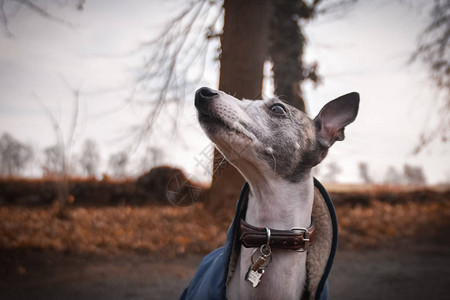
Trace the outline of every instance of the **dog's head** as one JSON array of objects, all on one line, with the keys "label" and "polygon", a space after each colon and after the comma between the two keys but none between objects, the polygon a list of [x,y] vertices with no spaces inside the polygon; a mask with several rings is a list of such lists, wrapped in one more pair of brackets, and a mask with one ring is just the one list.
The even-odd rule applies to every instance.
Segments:
[{"label": "dog's head", "polygon": [[259,100],[261,101],[239,100],[223,92],[201,87],[196,93],[195,103],[198,113],[198,119],[203,129],[211,140],[228,160],[239,169],[246,178],[253,173],[263,174],[268,172],[272,172],[290,182],[298,182],[314,166],[321,162],[335,141],[340,141],[344,139],[344,128],[355,120],[358,110],[360,96],[356,93],[351,93],[340,97],[330,102],[324,106],[315,119],[311,119],[305,114],[296,108],[277,99]]}]

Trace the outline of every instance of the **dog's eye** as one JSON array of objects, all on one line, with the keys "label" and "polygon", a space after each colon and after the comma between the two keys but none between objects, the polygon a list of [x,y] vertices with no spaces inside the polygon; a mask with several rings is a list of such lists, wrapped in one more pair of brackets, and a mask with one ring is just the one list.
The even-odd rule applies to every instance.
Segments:
[{"label": "dog's eye", "polygon": [[275,113],[276,114],[285,114],[286,112],[286,110],[284,106],[278,103],[273,105],[270,108],[271,112]]}]

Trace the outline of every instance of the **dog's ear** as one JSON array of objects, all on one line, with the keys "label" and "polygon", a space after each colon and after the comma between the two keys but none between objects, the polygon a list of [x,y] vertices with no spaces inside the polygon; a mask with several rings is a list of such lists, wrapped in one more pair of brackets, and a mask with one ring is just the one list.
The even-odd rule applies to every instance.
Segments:
[{"label": "dog's ear", "polygon": [[336,140],[341,141],[345,138],[344,132],[345,126],[346,126],[354,121],[357,115],[359,106],[359,93],[353,92],[342,96],[326,104],[321,110],[314,120],[317,130],[319,143],[328,148],[332,146]]}]

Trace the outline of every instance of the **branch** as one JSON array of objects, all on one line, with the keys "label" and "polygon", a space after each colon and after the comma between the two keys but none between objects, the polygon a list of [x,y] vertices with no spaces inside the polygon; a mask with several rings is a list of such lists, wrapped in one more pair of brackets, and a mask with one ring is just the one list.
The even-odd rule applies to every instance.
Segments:
[{"label": "branch", "polygon": [[[12,33],[9,26],[9,19],[14,15],[23,7],[26,7],[39,16],[46,19],[63,25],[75,29],[76,25],[61,18],[51,13],[41,5],[38,5],[39,1],[25,0],[0,0],[0,23],[4,28],[8,38],[14,37]],[[6,7],[7,3],[17,3],[17,11],[12,13],[11,11],[7,12]],[[76,6],[79,11],[83,10],[84,6],[85,0],[71,0],[76,2]]]},{"label": "branch", "polygon": [[9,29],[9,23],[8,18],[5,11],[5,0],[0,0],[0,18],[6,33],[7,37],[10,38],[13,36],[10,30]]},{"label": "branch", "polygon": [[33,94],[36,99],[39,103],[44,109],[44,111],[47,115],[51,123],[55,133],[57,141],[57,143],[60,147],[64,147],[64,140],[62,131],[59,123],[52,112],[49,108],[35,92],[33,92]]},{"label": "branch", "polygon": [[[446,1],[442,1],[435,0],[430,15],[430,22],[419,37],[418,46],[416,50],[412,54],[410,58],[410,63],[415,61],[420,58],[428,67],[430,74],[438,88],[449,94],[450,92],[450,28],[450,2]],[[447,98],[448,105],[450,106],[450,98]]]},{"label": "branch", "polygon": [[[359,1],[357,0],[338,0],[334,1],[314,1],[313,8],[316,8],[317,10],[316,14],[322,14],[320,15],[328,14],[332,14],[336,15],[340,14],[344,14]],[[320,7],[322,3],[323,7]]]},{"label": "branch", "polygon": [[449,137],[450,129],[449,114],[450,116],[450,13],[450,2],[435,0],[431,10],[429,23],[425,28],[419,37],[417,49],[410,56],[409,63],[412,63],[420,59],[428,68],[429,75],[437,88],[438,94],[435,103],[431,104],[435,107],[434,111],[438,115],[431,118],[439,121],[433,128],[425,128],[416,147],[414,148],[413,153],[417,154],[434,141],[440,138],[443,143],[447,142]]},{"label": "branch", "polygon": [[19,3],[29,8],[36,13],[41,16],[52,21],[54,21],[70,27],[75,27],[75,25],[60,18],[52,14],[51,14],[46,10],[30,1],[31,0],[11,0]]},{"label": "branch", "polygon": [[[210,43],[219,35],[214,34],[214,29],[219,20],[223,15],[223,10],[216,6],[221,5],[221,1],[214,2],[203,0],[196,0],[189,3],[185,9],[167,24],[165,28],[158,37],[143,44],[139,52],[144,54],[146,58],[143,64],[143,72],[138,76],[136,85],[131,92],[127,101],[137,103],[144,103],[149,105],[149,110],[143,124],[133,127],[136,139],[140,141],[150,137],[153,125],[157,122],[160,115],[170,103],[183,104],[186,94],[193,90],[203,76],[205,62]],[[139,97],[143,95],[150,95],[150,100],[139,101]],[[199,74],[195,72],[198,68]]]},{"label": "branch", "polygon": [[69,133],[67,137],[67,141],[65,144],[68,150],[71,151],[71,150],[75,136],[76,131],[78,124],[79,111],[79,107],[81,88],[75,89],[70,85],[64,76],[61,77],[64,81],[67,87],[72,95],[73,105],[73,111],[70,125],[69,129]]}]

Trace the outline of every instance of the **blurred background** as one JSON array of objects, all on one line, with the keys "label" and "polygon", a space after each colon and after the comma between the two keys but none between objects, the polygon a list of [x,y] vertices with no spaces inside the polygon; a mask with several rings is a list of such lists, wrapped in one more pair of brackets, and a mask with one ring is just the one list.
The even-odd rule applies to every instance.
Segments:
[{"label": "blurred background", "polygon": [[449,258],[449,203],[450,163],[449,159],[450,105],[450,2],[417,0],[384,1],[348,0],[291,1],[281,0],[164,1],[2,0],[0,4],[0,299],[176,299],[187,285],[203,255],[223,244],[242,180],[231,166],[222,166],[220,156],[199,127],[193,102],[195,90],[202,86],[217,87],[239,98],[260,99],[277,96],[315,117],[325,103],[353,90],[362,97],[357,121],[347,128],[345,141],[335,144],[322,164],[313,172],[329,191],[337,209],[340,228],[340,247],[330,282],[334,299],[407,299],[421,295],[444,300],[446,285],[450,283]]}]

